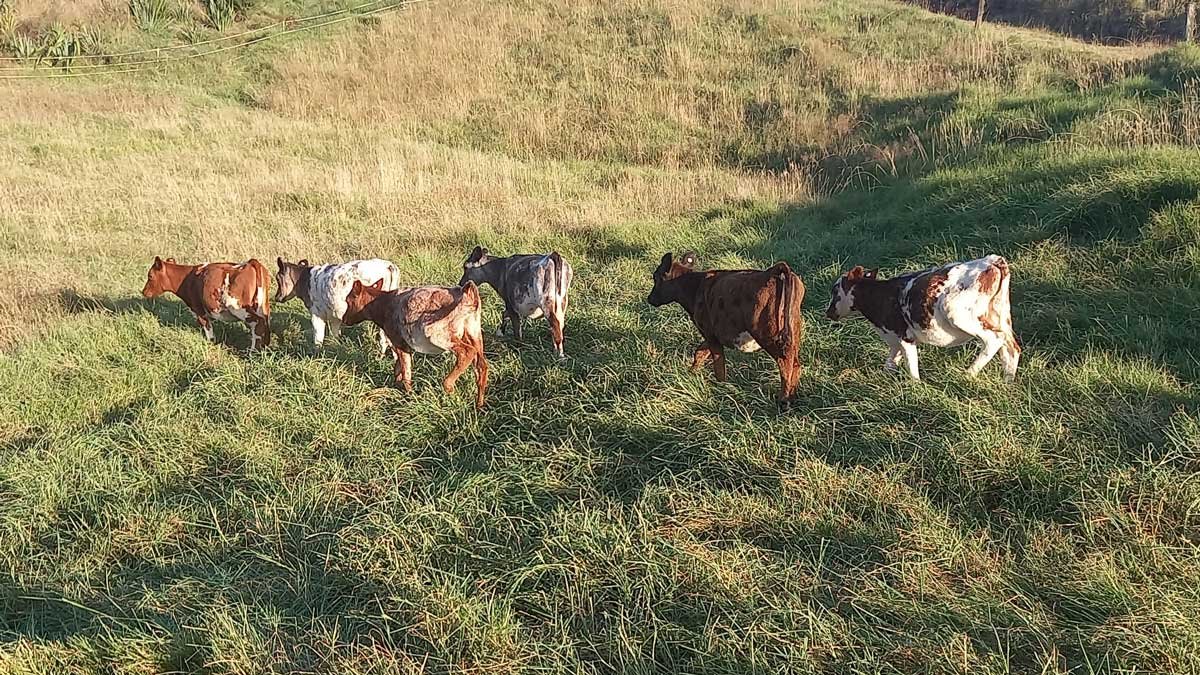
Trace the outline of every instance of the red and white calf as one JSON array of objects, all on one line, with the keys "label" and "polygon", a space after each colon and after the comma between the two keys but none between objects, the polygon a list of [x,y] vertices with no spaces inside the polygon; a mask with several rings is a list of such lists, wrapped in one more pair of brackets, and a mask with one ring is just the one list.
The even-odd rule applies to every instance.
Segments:
[{"label": "red and white calf", "polygon": [[250,351],[270,343],[268,292],[269,275],[265,267],[255,259],[239,264],[221,262],[192,265],[177,264],[173,258],[162,259],[156,256],[148,272],[143,297],[154,298],[166,292],[173,292],[191,309],[208,340],[215,339],[211,320],[245,322],[251,332]]},{"label": "red and white calf", "polygon": [[842,319],[857,311],[870,321],[890,348],[884,368],[893,371],[901,359],[905,360],[911,378],[919,379],[916,344],[955,346],[977,338],[984,347],[966,373],[976,376],[998,352],[1008,380],[1015,377],[1021,350],[1013,332],[1009,293],[1010,279],[1008,262],[1000,256],[990,255],[983,258],[907,273],[885,280],[877,277],[877,271],[857,266],[839,278],[832,288],[832,299],[825,315],[832,320]]}]

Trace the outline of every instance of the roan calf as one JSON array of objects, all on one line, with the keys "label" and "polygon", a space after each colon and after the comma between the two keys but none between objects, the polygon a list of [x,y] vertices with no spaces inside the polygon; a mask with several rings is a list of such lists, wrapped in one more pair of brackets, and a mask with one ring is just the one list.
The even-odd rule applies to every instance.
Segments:
[{"label": "roan calf", "polygon": [[251,332],[250,350],[268,346],[270,341],[268,294],[269,275],[265,267],[255,259],[239,264],[223,262],[189,265],[177,264],[173,258],[162,259],[156,256],[148,272],[146,282],[142,292],[145,298],[154,298],[166,292],[174,293],[192,310],[207,340],[215,340],[211,320],[245,322]]},{"label": "roan calf", "polygon": [[477,387],[475,407],[482,407],[487,384],[488,364],[485,355],[480,323],[481,303],[478,287],[470,281],[462,287],[430,286],[384,290],[382,279],[369,286],[355,280],[347,297],[343,323],[353,326],[365,320],[371,320],[385,333],[396,356],[395,378],[408,392],[412,391],[412,353],[439,354],[450,350],[456,357],[455,364],[442,383],[446,393],[453,392],[456,380],[474,363]]},{"label": "roan calf", "polygon": [[884,369],[894,370],[901,359],[905,360],[910,377],[919,379],[916,345],[956,346],[975,338],[983,343],[983,349],[966,372],[973,376],[980,372],[996,354],[1000,354],[1006,379],[1015,377],[1021,350],[1013,332],[1009,293],[1010,279],[1008,262],[1000,256],[990,255],[983,258],[907,273],[886,280],[877,278],[877,271],[856,266],[833,284],[831,301],[826,313],[831,320],[839,320],[857,311],[869,320],[890,348]]},{"label": "roan calf", "polygon": [[[389,291],[399,289],[399,270],[392,262],[380,259],[355,260],[344,263],[310,266],[305,258],[294,264],[277,257],[276,292],[275,302],[281,303],[298,296],[311,314],[314,347],[321,348],[327,328],[334,339],[339,336],[346,308],[346,298],[354,280],[369,285],[382,280],[382,290]],[[387,355],[391,346],[384,332],[380,330],[379,344],[381,355]]]},{"label": "roan calf", "polygon": [[731,347],[747,353],[762,348],[776,360],[782,383],[778,398],[781,410],[789,407],[801,370],[797,355],[803,331],[803,320],[800,312],[805,290],[802,280],[782,260],[766,270],[695,270],[696,255],[688,251],[677,262],[670,253],[665,254],[653,274],[654,286],[646,301],[655,308],[673,302],[683,307],[702,335],[703,341],[695,350],[693,369],[698,370],[711,358],[717,381],[727,380],[724,348]]},{"label": "roan calf", "polygon": [[504,303],[505,307],[496,335],[503,336],[506,323],[511,320],[515,337],[519,340],[523,339],[522,322],[524,318],[537,318],[544,315],[548,321],[556,355],[560,358],[565,358],[563,343],[569,289],[573,276],[573,269],[558,253],[513,255],[508,257],[491,257],[487,249],[476,245],[463,264],[463,273],[459,285],[471,281],[478,285],[489,284],[497,291]]}]

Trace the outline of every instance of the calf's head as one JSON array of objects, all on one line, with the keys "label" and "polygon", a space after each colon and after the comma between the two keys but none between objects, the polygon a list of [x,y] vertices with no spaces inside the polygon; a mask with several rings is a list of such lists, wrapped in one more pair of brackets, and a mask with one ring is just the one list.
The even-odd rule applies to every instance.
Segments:
[{"label": "calf's head", "polygon": [[311,267],[305,258],[296,263],[289,263],[277,257],[276,290],[275,302],[285,302],[295,297],[298,283],[303,272]]},{"label": "calf's head", "polygon": [[166,273],[166,264],[175,264],[174,258],[167,258],[166,261],[156,256],[147,274],[147,278],[142,293],[145,298],[153,298],[158,296],[170,289],[170,281]]},{"label": "calf's head", "polygon": [[373,284],[364,286],[359,280],[355,280],[346,298],[347,308],[342,320],[345,325],[356,325],[367,318],[365,312],[368,305],[383,293],[383,279],[379,279]]},{"label": "calf's head", "polygon": [[490,278],[485,266],[497,258],[490,256],[488,250],[477,245],[474,248],[463,263],[463,273],[457,285],[462,286],[469,281],[473,282],[478,285],[486,281],[490,283]]},{"label": "calf's head", "polygon": [[657,307],[679,300],[678,290],[674,281],[685,274],[694,272],[697,259],[695,252],[690,251],[681,255],[680,260],[675,260],[671,252],[665,253],[653,274],[653,287],[647,299],[648,304]]},{"label": "calf's head", "polygon": [[855,293],[863,281],[874,281],[877,276],[877,270],[866,270],[861,266],[856,266],[848,272],[844,274],[833,284],[830,303],[825,314],[828,319],[836,321],[848,317],[855,309]]}]

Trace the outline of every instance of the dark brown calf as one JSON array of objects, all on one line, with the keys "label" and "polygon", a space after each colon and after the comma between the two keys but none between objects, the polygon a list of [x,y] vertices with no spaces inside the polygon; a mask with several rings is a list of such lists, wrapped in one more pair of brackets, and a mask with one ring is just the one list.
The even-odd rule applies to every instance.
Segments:
[{"label": "dark brown calf", "polygon": [[478,287],[469,281],[462,287],[427,286],[385,291],[382,278],[373,285],[365,285],[356,279],[346,299],[346,310],[342,320],[347,325],[355,325],[365,320],[373,321],[386,335],[396,355],[395,378],[408,392],[412,390],[412,353],[438,354],[450,351],[456,356],[456,363],[442,383],[447,394],[453,391],[457,380],[473,362],[475,367],[477,388],[476,407],[482,407],[487,386],[488,367],[481,330],[481,302]]},{"label": "dark brown calf", "polygon": [[720,270],[696,271],[696,254],[688,252],[675,262],[671,253],[665,254],[653,276],[655,284],[646,302],[656,307],[674,302],[683,307],[702,335],[703,341],[695,350],[693,369],[698,369],[711,359],[716,378],[721,382],[727,379],[724,348],[731,347],[747,352],[763,349],[774,358],[779,368],[782,382],[779,399],[781,409],[787,408],[794,393],[801,367],[797,357],[803,330],[803,321],[800,311],[805,291],[802,280],[782,261],[765,270]]},{"label": "dark brown calf", "polygon": [[268,291],[269,287],[269,275],[265,267],[255,259],[239,264],[223,262],[188,265],[177,264],[173,258],[161,259],[157,255],[147,275],[143,297],[154,298],[168,291],[177,295],[193,312],[207,339],[215,339],[211,320],[245,322],[251,332],[250,350],[256,350],[260,340],[264,348],[270,344]]}]

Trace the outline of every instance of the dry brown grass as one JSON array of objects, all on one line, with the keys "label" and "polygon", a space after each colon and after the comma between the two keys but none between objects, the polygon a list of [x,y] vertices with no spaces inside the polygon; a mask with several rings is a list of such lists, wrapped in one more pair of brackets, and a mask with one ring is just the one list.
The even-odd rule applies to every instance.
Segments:
[{"label": "dry brown grass", "polygon": [[70,27],[119,24],[127,22],[129,14],[127,2],[122,0],[11,0],[6,4],[18,30],[35,33],[41,32],[53,26]]},{"label": "dry brown grass", "polygon": [[[425,4],[324,40],[291,44],[265,66],[219,58],[154,75],[103,82],[0,82],[0,99],[22,101],[21,106],[0,106],[0,198],[14,207],[0,212],[0,231],[11,243],[0,255],[21,281],[0,281],[0,316],[20,315],[31,302],[53,316],[62,269],[71,269],[71,285],[90,293],[129,293],[146,261],[159,252],[193,260],[287,254],[329,259],[364,254],[389,256],[475,233],[553,235],[633,222],[668,221],[735,200],[797,201],[844,184],[845,175],[825,172],[828,157],[892,172],[914,154],[967,151],[984,141],[985,126],[973,119],[949,119],[936,130],[937,147],[916,147],[908,134],[878,139],[879,102],[973,87],[986,98],[1057,78],[1092,88],[1143,52],[1076,45],[1041,53],[1036,33],[993,28],[970,40],[951,19],[935,19],[881,2],[827,5],[815,0],[765,5],[749,0],[588,0],[571,4],[473,2]],[[83,19],[115,13],[114,0],[80,3],[18,2],[22,16]],[[1194,119],[1152,118],[1134,138],[1157,140],[1166,126],[1193,133]],[[1104,134],[1129,139],[1119,128],[1104,130],[1130,116],[1115,112],[1096,121]],[[252,107],[209,95],[246,79],[236,98]],[[0,341],[27,331],[10,318],[0,329]],[[944,22],[947,30],[927,30],[930,21]],[[903,26],[915,20],[926,33]]]}]

